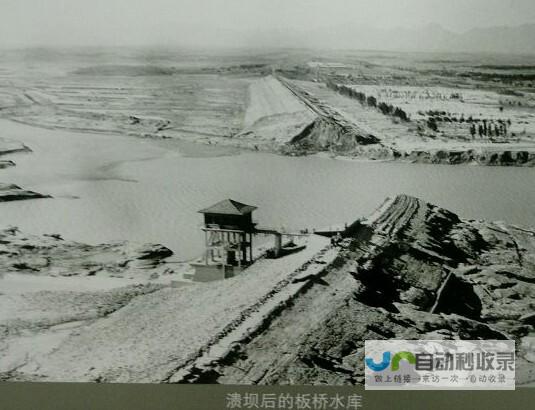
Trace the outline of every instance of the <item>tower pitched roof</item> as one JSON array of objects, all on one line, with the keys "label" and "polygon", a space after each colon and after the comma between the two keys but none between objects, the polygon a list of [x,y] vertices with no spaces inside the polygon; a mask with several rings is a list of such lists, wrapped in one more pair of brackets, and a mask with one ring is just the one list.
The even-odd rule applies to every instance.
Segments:
[{"label": "tower pitched roof", "polygon": [[249,214],[254,211],[257,207],[251,205],[247,205],[231,199],[225,199],[207,208],[198,211],[199,213],[208,214],[240,215],[245,215]]}]

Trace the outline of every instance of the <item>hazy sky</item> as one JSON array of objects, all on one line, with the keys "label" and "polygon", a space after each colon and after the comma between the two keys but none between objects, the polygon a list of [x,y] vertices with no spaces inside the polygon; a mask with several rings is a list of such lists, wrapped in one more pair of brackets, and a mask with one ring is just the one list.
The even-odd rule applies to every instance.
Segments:
[{"label": "hazy sky", "polygon": [[472,28],[496,25],[515,25],[535,22],[535,0],[530,0],[0,0],[0,47],[55,45],[92,45],[195,44],[200,39],[218,36],[219,30],[232,31],[306,30],[317,28],[334,28],[338,25],[363,24],[381,28],[412,27],[435,23],[455,31],[465,31]]}]

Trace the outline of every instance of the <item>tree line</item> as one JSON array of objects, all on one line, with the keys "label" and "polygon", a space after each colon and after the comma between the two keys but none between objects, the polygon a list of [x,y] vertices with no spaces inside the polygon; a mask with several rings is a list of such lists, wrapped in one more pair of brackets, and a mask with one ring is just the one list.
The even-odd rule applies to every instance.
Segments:
[{"label": "tree line", "polygon": [[458,118],[454,116],[446,116],[446,112],[434,111],[429,111],[426,113],[428,116],[426,124],[428,128],[435,132],[438,132],[439,124],[441,122],[448,122],[465,123],[470,124],[469,131],[472,138],[475,138],[477,134],[480,137],[491,137],[508,136],[508,130],[512,123],[510,119],[506,120],[500,119],[495,120],[481,119],[473,119],[471,116],[466,119],[462,116]]},{"label": "tree line", "polygon": [[341,94],[359,101],[362,105],[366,105],[370,107],[375,108],[382,112],[384,115],[396,117],[406,122],[410,122],[410,117],[403,109],[384,102],[379,102],[376,97],[370,95],[368,96],[364,93],[348,86],[337,84],[331,81],[327,81],[326,84],[329,88]]}]

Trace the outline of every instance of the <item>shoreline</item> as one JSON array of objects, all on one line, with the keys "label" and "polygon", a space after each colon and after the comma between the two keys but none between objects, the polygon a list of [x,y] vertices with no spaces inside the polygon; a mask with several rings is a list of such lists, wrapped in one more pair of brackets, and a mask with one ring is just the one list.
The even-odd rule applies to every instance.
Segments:
[{"label": "shoreline", "polygon": [[[229,157],[217,147],[190,142],[194,151],[190,156],[178,151],[182,142],[162,143],[120,135],[77,133],[59,129],[43,131],[40,127],[4,120],[4,131],[14,139],[25,140],[35,145],[32,155],[13,154],[19,166],[0,171],[0,180],[7,180],[27,189],[57,198],[49,204],[27,201],[23,205],[30,218],[24,217],[9,203],[4,203],[4,224],[14,224],[29,232],[40,233],[60,233],[66,237],[95,244],[128,238],[141,242],[154,241],[161,243],[180,253],[183,249],[186,236],[196,237],[197,232],[191,221],[198,205],[190,206],[189,202],[197,204],[210,203],[232,193],[246,201],[268,207],[267,198],[258,192],[258,184],[266,189],[275,190],[281,185],[270,176],[263,176],[264,168],[258,169],[256,164],[278,167],[277,178],[290,178],[285,184],[293,193],[298,187],[291,176],[297,170],[311,176],[310,184],[320,184],[331,195],[342,195],[349,204],[358,201],[354,209],[364,213],[384,196],[405,192],[433,200],[471,218],[505,219],[512,223],[525,224],[527,212],[520,206],[513,207],[522,218],[510,217],[512,211],[507,211],[505,202],[485,213],[477,212],[478,198],[461,204],[450,200],[448,187],[431,194],[410,182],[421,173],[433,172],[441,181],[445,172],[451,176],[449,184],[457,185],[456,178],[470,178],[473,169],[484,187],[483,193],[487,201],[492,193],[483,169],[472,164],[447,169],[425,164],[414,165],[407,162],[378,159],[339,157],[333,158],[327,153],[319,153],[305,157],[289,158],[269,152],[231,148]],[[343,206],[346,216],[336,217],[321,204],[314,208],[314,215],[303,217],[282,204],[284,211],[276,213],[270,212],[271,224],[295,224],[295,229],[316,227],[315,217],[319,217],[317,225],[328,225],[331,219],[339,222],[352,217],[348,212],[350,205]],[[379,183],[384,172],[393,179],[406,175],[399,188],[386,184],[384,189],[378,186],[380,194],[371,194],[364,200],[336,186],[326,187],[347,177],[361,179],[350,188],[367,192],[366,182],[369,178]],[[521,167],[508,167],[506,172],[493,167],[491,174],[508,181],[514,174],[519,182],[529,180],[530,171],[513,171]],[[134,230],[127,225],[109,229],[109,225],[124,220],[118,208],[108,204],[116,204],[127,208],[138,229]],[[184,214],[178,216],[168,212],[184,200],[177,192],[179,188],[193,194],[194,198],[182,207]],[[160,206],[155,207],[149,202],[142,205],[147,191],[155,198],[162,196],[166,201]],[[100,233],[90,226],[76,226],[75,220],[92,220],[100,225]],[[311,191],[306,198],[323,201],[316,191]],[[186,250],[183,259],[193,258],[199,253]],[[525,188],[516,184],[513,193],[518,196]],[[198,183],[211,188],[209,193],[199,189]],[[323,164],[328,167],[326,177],[319,170]],[[292,195],[282,189],[287,201],[293,201]],[[237,185],[229,179],[236,177],[242,182]],[[140,238],[140,231],[150,232],[145,238]],[[355,168],[343,166],[350,162],[355,162]],[[253,172],[250,177],[243,173],[246,169]],[[227,175],[227,181],[215,181]],[[47,221],[40,217],[44,210]],[[249,199],[246,192],[252,193],[254,197]],[[183,234],[171,234],[172,229]],[[104,205],[108,212],[100,212]]]},{"label": "shoreline", "polygon": [[[232,137],[211,137],[191,138],[180,136],[165,136],[157,135],[145,136],[140,134],[71,127],[47,126],[35,122],[25,121],[15,118],[4,117],[3,119],[34,128],[53,131],[74,132],[90,135],[100,135],[117,136],[151,142],[158,146],[178,152],[183,156],[189,158],[197,158],[229,156],[245,153],[265,153],[290,157],[304,157],[315,156],[328,157],[332,159],[361,161],[366,162],[402,162],[411,164],[470,165],[498,167],[502,166],[535,167],[535,147],[530,144],[525,146],[508,144],[504,149],[500,145],[480,144],[465,147],[453,146],[446,144],[439,146],[406,148],[394,147],[380,143],[382,152],[375,153],[376,145],[361,146],[355,153],[350,151],[346,153],[322,149],[306,149],[302,151],[289,143],[283,144],[279,143],[274,145],[263,140],[257,141],[240,137],[240,133]],[[31,149],[23,144],[26,150],[31,152]],[[3,154],[19,152],[18,150]]]}]

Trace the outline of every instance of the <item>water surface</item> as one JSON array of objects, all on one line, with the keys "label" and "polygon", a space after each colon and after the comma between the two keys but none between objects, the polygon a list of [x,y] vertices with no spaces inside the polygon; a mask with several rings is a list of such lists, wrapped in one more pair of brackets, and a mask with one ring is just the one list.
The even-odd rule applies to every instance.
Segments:
[{"label": "water surface", "polygon": [[535,225],[535,169],[466,165],[458,166],[352,161],[313,157],[292,158],[260,153],[243,153],[239,155],[221,156],[218,149],[214,158],[204,155],[198,157],[182,156],[175,148],[132,137],[112,135],[99,135],[35,128],[1,119],[0,130],[2,137],[19,139],[32,148],[34,153],[11,155],[17,166],[0,172],[0,181],[16,183],[26,188],[53,195],[54,199],[12,202],[0,204],[0,226],[14,225],[29,233],[60,233],[65,238],[92,243],[126,240],[161,243],[173,249],[182,260],[197,256],[202,251],[201,216],[196,211],[222,199],[229,198],[258,206],[255,217],[261,225],[291,229],[321,227],[353,221],[372,212],[386,197],[402,193],[414,195],[458,213],[463,218],[496,220],[525,225]]}]

